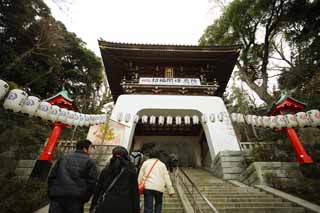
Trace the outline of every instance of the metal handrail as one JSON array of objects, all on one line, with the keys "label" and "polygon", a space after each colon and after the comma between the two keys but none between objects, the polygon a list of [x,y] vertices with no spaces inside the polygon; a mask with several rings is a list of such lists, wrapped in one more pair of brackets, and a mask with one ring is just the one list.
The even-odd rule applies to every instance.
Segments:
[{"label": "metal handrail", "polygon": [[[196,200],[194,196],[193,189],[195,190],[206,203],[214,213],[219,213],[219,211],[214,206],[207,198],[206,196],[202,194],[196,185],[186,173],[183,169],[177,167],[177,174],[178,178],[182,180],[182,183],[184,187],[191,196],[193,201],[193,207],[196,213],[196,208],[202,213],[203,211],[200,207]],[[184,178],[186,178],[191,185],[192,186],[191,190],[190,190],[188,185],[184,182]],[[183,175],[182,177],[180,174],[180,173]]]}]

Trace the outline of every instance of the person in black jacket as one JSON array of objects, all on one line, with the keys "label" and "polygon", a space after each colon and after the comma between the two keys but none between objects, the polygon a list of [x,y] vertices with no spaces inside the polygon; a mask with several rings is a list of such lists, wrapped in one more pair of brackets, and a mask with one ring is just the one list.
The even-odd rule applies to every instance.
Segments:
[{"label": "person in black jacket", "polygon": [[[98,184],[92,200],[91,211],[96,205],[96,213],[140,213],[138,185],[136,169],[129,157],[128,152],[124,147],[118,146],[112,150],[112,157],[109,164],[103,169],[99,178]],[[123,167],[123,172],[105,197],[103,201],[99,201],[106,190],[111,183],[120,172]]]},{"label": "person in black jacket", "polygon": [[76,145],[76,151],[72,153],[67,154],[59,159],[54,166],[51,171],[48,178],[48,193],[50,201],[49,213],[83,213],[84,209],[84,203],[88,202],[95,189],[97,181],[97,169],[94,160],[89,157],[91,150],[90,152],[91,141],[84,139],[86,140],[80,140]]}]

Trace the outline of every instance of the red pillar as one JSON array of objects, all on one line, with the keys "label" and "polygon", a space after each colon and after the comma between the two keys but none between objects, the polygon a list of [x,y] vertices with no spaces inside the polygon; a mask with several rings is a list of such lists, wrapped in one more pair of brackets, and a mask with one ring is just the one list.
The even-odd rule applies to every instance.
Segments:
[{"label": "red pillar", "polygon": [[298,161],[301,165],[304,164],[308,164],[313,163],[313,162],[312,158],[308,155],[304,149],[303,145],[302,145],[300,140],[296,132],[293,128],[284,128],[287,134],[294,149],[296,156],[296,157]]},{"label": "red pillar", "polygon": [[55,148],[60,135],[63,128],[63,124],[57,123],[55,123],[54,126],[53,130],[50,136],[47,144],[40,156],[39,159],[40,160],[46,160],[50,162],[52,161]]}]

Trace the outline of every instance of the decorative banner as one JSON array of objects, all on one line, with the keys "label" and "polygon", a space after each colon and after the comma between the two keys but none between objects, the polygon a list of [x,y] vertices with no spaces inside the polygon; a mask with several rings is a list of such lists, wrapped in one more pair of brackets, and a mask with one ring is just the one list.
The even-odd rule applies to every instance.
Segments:
[{"label": "decorative banner", "polygon": [[194,86],[201,86],[200,79],[194,78],[140,78],[139,80],[139,84],[154,85],[177,85]]},{"label": "decorative banner", "polygon": [[106,124],[104,124],[94,125],[90,127],[88,132],[87,139],[91,141],[94,145],[121,145],[123,141],[125,130],[125,126],[120,123],[116,122],[112,120],[108,120],[110,121]]}]

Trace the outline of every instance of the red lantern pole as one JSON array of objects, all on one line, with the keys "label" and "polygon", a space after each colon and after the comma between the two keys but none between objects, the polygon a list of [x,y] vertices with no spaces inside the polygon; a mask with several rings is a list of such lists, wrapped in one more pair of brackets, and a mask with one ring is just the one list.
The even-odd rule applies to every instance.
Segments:
[{"label": "red lantern pole", "polygon": [[40,156],[39,159],[40,160],[45,160],[50,162],[51,164],[53,157],[53,155],[55,148],[57,145],[58,140],[63,128],[63,124],[59,123],[55,123],[54,126],[53,130],[50,136],[47,144]]},{"label": "red lantern pole", "polygon": [[289,138],[295,152],[296,156],[297,159],[300,165],[304,164],[308,164],[313,163],[313,161],[311,157],[307,154],[296,132],[293,128],[284,128]]}]

